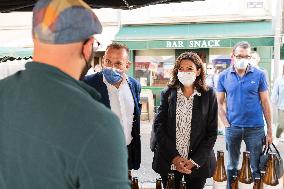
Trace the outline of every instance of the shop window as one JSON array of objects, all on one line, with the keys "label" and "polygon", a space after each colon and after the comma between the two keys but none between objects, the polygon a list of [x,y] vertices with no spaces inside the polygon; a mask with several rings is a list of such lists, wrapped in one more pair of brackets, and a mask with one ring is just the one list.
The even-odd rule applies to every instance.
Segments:
[{"label": "shop window", "polygon": [[135,76],[140,82],[142,86],[164,87],[166,86],[171,76],[171,72],[173,68],[174,64],[175,58],[174,56],[136,56],[135,59]]}]

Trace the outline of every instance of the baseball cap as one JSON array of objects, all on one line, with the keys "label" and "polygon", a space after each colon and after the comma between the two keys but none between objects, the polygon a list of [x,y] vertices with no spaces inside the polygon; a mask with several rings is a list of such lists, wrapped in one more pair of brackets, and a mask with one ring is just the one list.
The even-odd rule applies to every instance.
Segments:
[{"label": "baseball cap", "polygon": [[32,33],[34,38],[44,43],[53,44],[65,44],[79,42],[84,41],[90,37],[95,34],[100,34],[102,31],[102,26],[96,15],[88,4],[81,0],[39,0],[36,4],[33,10],[33,16]]}]

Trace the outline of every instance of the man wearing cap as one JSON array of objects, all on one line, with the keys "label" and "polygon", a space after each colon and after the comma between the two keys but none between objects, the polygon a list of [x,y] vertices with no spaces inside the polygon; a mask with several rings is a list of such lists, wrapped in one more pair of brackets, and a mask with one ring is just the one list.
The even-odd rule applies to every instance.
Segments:
[{"label": "man wearing cap", "polygon": [[102,27],[98,19],[89,6],[80,0],[39,0],[36,4],[33,11],[33,26],[34,52],[33,61],[26,64],[26,70],[17,73],[0,81],[0,154],[0,189],[38,189],[42,188],[53,189],[130,189],[127,176],[127,154],[124,136],[119,121],[115,115],[98,101],[100,96],[95,90],[79,80],[89,66],[92,59],[92,52],[97,47],[93,35],[101,33]]},{"label": "man wearing cap", "polygon": [[124,131],[125,138],[128,151],[128,166],[129,170],[135,169],[135,170],[139,169],[141,161],[141,151],[140,128],[140,121],[141,105],[139,104],[140,98],[141,87],[139,83],[133,78],[125,74],[130,66],[130,62],[128,60],[129,49],[124,45],[117,43],[111,43],[107,48],[105,54],[103,58],[103,71],[95,74],[91,75],[85,77],[84,81],[98,91],[102,96],[100,100],[104,105],[112,110],[120,119],[122,127]]}]

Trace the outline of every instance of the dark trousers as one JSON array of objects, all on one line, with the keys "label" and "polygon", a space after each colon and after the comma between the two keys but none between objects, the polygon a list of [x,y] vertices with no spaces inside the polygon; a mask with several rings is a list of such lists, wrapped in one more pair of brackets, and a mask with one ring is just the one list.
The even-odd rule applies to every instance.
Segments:
[{"label": "dark trousers", "polygon": [[[190,178],[190,175],[184,174],[181,173],[177,171],[173,171],[175,177],[174,180],[175,189],[178,189],[180,185],[180,182],[184,176],[184,180],[186,183],[186,188],[189,189],[203,189],[206,182],[206,178]],[[164,189],[166,188],[167,180],[167,175],[163,176],[164,175],[161,175],[163,186]]]}]

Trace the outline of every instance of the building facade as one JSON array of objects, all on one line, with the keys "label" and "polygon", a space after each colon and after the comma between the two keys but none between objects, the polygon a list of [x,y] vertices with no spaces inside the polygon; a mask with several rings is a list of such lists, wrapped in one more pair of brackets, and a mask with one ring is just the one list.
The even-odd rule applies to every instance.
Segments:
[{"label": "building facade", "polygon": [[133,64],[130,74],[137,78],[140,82],[144,89],[151,89],[155,98],[155,104],[159,105],[159,94],[171,77],[170,72],[173,67],[175,60],[182,52],[189,51],[197,52],[203,60],[204,66],[207,64],[212,64],[220,71],[230,66],[232,48],[238,41],[246,41],[250,42],[254,50],[260,54],[261,59],[260,66],[266,69],[271,75],[271,63],[273,56],[274,34],[272,18],[272,2],[267,0],[242,0],[238,1],[230,0],[226,1],[218,0],[207,0],[202,2],[180,3],[165,5],[159,5],[148,7],[133,11],[123,11],[121,15],[121,26],[119,31],[115,37],[115,41],[126,44],[131,50],[131,60]]}]

